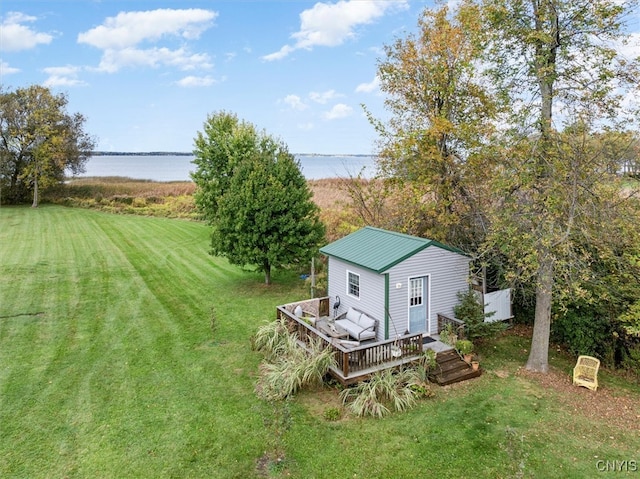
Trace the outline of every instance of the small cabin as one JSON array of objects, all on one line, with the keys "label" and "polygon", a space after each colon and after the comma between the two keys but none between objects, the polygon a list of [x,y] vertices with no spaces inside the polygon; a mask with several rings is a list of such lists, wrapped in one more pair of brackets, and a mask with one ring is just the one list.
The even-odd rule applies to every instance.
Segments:
[{"label": "small cabin", "polygon": [[376,340],[381,341],[392,339],[407,334],[421,334],[429,336],[438,334],[438,314],[453,317],[453,309],[459,303],[458,293],[469,291],[469,265],[471,258],[462,251],[435,241],[372,227],[366,227],[321,248],[320,252],[328,257],[328,291],[333,318],[342,315],[351,308],[364,312],[377,321]]}]

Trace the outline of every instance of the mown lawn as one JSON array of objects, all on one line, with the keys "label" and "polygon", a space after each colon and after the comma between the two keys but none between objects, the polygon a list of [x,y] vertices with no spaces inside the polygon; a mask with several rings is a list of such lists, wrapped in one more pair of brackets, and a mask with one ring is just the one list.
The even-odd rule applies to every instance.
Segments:
[{"label": "mown lawn", "polygon": [[[205,225],[186,221],[114,215],[88,210],[47,206],[38,209],[0,207],[0,477],[51,478],[219,477],[372,478],[437,477],[445,478],[600,477],[597,460],[639,460],[640,441],[637,425],[625,428],[604,419],[597,421],[572,409],[554,391],[517,372],[527,343],[519,337],[509,337],[483,346],[485,373],[481,378],[451,388],[435,388],[436,396],[408,412],[379,420],[345,417],[337,422],[324,420],[326,408],[339,406],[334,389],[305,392],[289,402],[273,405],[259,401],[253,392],[260,356],[250,349],[250,337],[262,321],[274,318],[275,305],[305,297],[308,291],[295,272],[275,274],[276,285],[265,288],[261,274],[243,271],[208,255],[209,230]],[[630,470],[615,477],[638,474]],[[638,394],[631,388],[620,393]]]}]

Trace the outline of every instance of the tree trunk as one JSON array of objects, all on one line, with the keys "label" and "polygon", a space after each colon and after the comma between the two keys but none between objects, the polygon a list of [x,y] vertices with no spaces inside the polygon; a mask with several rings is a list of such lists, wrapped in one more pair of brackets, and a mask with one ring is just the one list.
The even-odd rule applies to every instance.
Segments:
[{"label": "tree trunk", "polygon": [[536,300],[534,326],[533,334],[530,353],[526,366],[527,370],[546,373],[548,370],[548,357],[551,315],[553,280],[554,259],[550,254],[545,253],[541,255],[537,273]]},{"label": "tree trunk", "polygon": [[7,191],[5,191],[6,202],[11,203],[17,201],[20,195],[18,183],[19,172],[16,166],[13,172],[11,172],[10,177],[10,183]]},{"label": "tree trunk", "polygon": [[32,207],[37,209],[39,201],[38,193],[38,181],[37,176],[36,174],[34,181],[34,187],[33,200]]},{"label": "tree trunk", "polygon": [[265,275],[265,284],[270,286],[271,282],[271,266],[268,260],[264,260],[263,267],[263,268]]},{"label": "tree trunk", "polygon": [[[538,168],[536,172],[538,179],[537,187],[543,190],[547,187],[546,183],[551,175],[548,163],[551,146],[554,92],[557,70],[556,60],[558,48],[560,47],[559,22],[555,1],[551,0],[532,0],[535,22],[535,31],[538,39],[535,49],[535,59],[536,75],[541,97],[539,129],[540,133],[539,152],[537,160]],[[551,316],[552,297],[554,281],[554,257],[545,247],[540,246],[538,252],[538,265],[536,283],[536,300],[534,326],[530,353],[526,366],[527,370],[546,373],[548,369],[548,356]],[[542,199],[540,205],[541,213],[547,210]],[[537,240],[544,243],[546,237]],[[552,238],[552,227],[548,231]]]}]

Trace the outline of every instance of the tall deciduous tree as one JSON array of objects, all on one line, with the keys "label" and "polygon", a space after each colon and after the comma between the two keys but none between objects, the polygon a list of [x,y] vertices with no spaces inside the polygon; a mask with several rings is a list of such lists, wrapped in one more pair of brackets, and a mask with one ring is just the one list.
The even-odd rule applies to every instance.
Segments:
[{"label": "tall deciduous tree", "polygon": [[[510,128],[505,136],[504,161],[494,186],[499,207],[492,211],[492,242],[511,259],[511,272],[531,279],[535,285],[536,302],[533,338],[527,369],[543,372],[547,371],[551,310],[559,279],[577,273],[588,279],[589,258],[581,255],[575,245],[587,242],[610,249],[609,238],[615,238],[619,233],[616,228],[625,224],[620,217],[620,191],[609,174],[604,150],[594,148],[588,138],[606,124],[615,124],[623,119],[627,127],[637,120],[624,109],[621,94],[637,87],[636,62],[621,56],[617,48],[624,39],[622,20],[632,6],[632,2],[601,0],[483,0],[483,9],[488,22],[486,31],[492,35],[485,61],[492,67],[497,88],[510,100],[511,114],[504,121]],[[580,272],[580,265],[588,267]]]},{"label": "tall deciduous tree", "polygon": [[[393,117],[386,125],[376,124],[382,138],[382,165],[393,177],[411,181],[414,202],[429,218],[417,233],[428,233],[459,245],[460,227],[486,240],[479,251],[481,258],[499,258],[501,275],[530,286],[535,292],[535,323],[528,369],[547,371],[551,306],[571,295],[587,296],[584,284],[598,274],[591,259],[603,254],[622,260],[626,240],[634,237],[638,211],[625,202],[625,192],[612,173],[611,144],[604,132],[632,129],[638,118],[633,102],[623,96],[638,87],[637,60],[622,57],[620,46],[625,38],[622,21],[635,2],[606,0],[466,0],[450,13],[444,8],[426,10],[420,21],[420,34],[390,46],[379,70],[382,90],[391,97],[385,102]],[[491,78],[490,85],[483,80],[483,73]],[[482,220],[474,225],[469,219]]]},{"label": "tall deciduous tree", "polygon": [[215,222],[219,199],[223,197],[227,190],[237,165],[243,161],[252,157],[257,149],[257,141],[258,133],[252,124],[239,120],[235,114],[228,112],[222,111],[208,116],[202,132],[198,132],[194,142],[195,146],[194,153],[195,157],[193,161],[197,169],[190,175],[198,187],[194,195],[197,206],[208,221]]},{"label": "tall deciduous tree", "polygon": [[612,173],[620,173],[640,178],[640,132],[626,130],[622,131],[610,130],[601,134],[597,137],[603,148],[609,160],[609,171]]},{"label": "tall deciduous tree", "polygon": [[283,267],[310,260],[324,238],[324,225],[319,221],[319,209],[311,199],[311,192],[296,160],[283,143],[263,133],[259,133],[253,125],[239,121],[235,115],[223,112],[210,116],[205,124],[204,133],[198,133],[195,152],[197,169],[192,176],[197,186],[196,203],[212,226],[212,254],[226,256],[233,265],[255,265],[265,273],[265,283],[270,284],[272,267]]},{"label": "tall deciduous tree", "polygon": [[80,113],[70,114],[66,111],[68,100],[65,94],[54,95],[45,87],[36,85],[26,88],[19,88],[12,92],[0,92],[0,176],[0,181],[8,185],[8,196],[11,201],[22,201],[30,191],[33,196],[33,207],[38,206],[40,189],[61,182],[67,173],[77,174],[82,171],[95,146],[95,140],[84,131],[85,118]]},{"label": "tall deciduous tree", "polygon": [[418,21],[418,32],[385,47],[386,57],[377,65],[381,90],[388,95],[384,105],[392,116],[385,124],[370,117],[380,136],[379,155],[381,168],[386,175],[402,182],[404,197],[401,203],[412,205],[406,211],[405,223],[413,233],[425,235],[460,246],[466,246],[473,237],[469,230],[475,230],[479,216],[477,206],[478,201],[477,189],[485,184],[477,179],[489,169],[478,163],[477,152],[492,130],[492,120],[497,114],[497,103],[487,87],[478,65],[482,52],[482,29],[480,9],[470,1],[463,1],[452,15],[446,6],[425,10]]}]

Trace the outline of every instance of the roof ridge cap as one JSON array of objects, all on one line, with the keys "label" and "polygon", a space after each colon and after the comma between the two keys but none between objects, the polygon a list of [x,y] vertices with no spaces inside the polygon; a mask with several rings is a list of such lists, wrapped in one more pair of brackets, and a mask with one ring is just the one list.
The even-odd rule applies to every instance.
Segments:
[{"label": "roof ridge cap", "polygon": [[377,231],[413,240],[420,240],[418,241],[433,243],[434,240],[426,238],[397,231],[389,230],[368,225],[363,228]]}]

